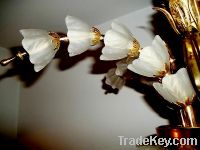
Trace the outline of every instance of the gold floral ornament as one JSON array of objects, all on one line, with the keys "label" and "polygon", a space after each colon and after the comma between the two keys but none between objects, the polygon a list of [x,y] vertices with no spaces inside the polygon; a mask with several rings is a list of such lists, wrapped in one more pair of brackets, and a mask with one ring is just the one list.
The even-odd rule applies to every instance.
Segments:
[{"label": "gold floral ornament", "polygon": [[78,55],[84,52],[89,49],[90,49],[91,46],[94,46],[100,43],[103,38],[103,37],[98,29],[94,27],[91,27],[87,24],[81,20],[75,17],[71,16],[67,16],[65,19],[66,24],[68,31],[67,30],[67,35],[69,42],[68,50],[69,54],[69,56],[73,56]]},{"label": "gold floral ornament", "polygon": [[157,10],[160,11],[165,14],[174,30],[177,34],[186,34],[190,33],[194,31],[200,31],[200,14],[198,5],[197,0],[169,0],[169,11],[165,8],[153,7]]},{"label": "gold floral ornament", "polygon": [[58,50],[60,46],[60,36],[55,32],[49,32],[49,34],[52,38],[52,42],[55,46],[55,50]]},{"label": "gold floral ornament", "polygon": [[95,45],[99,44],[103,38],[100,31],[97,29],[97,28],[93,27],[90,29],[92,36],[90,45],[94,46]]},{"label": "gold floral ornament", "polygon": [[138,41],[133,37],[131,32],[123,25],[115,22],[114,21],[111,25],[111,29],[109,30],[105,33],[104,42],[105,46],[102,50],[102,54],[100,57],[101,60],[118,60],[127,57],[138,57],[140,48],[140,45]]},{"label": "gold floral ornament", "polygon": [[49,32],[44,30],[38,29],[24,29],[20,30],[20,32],[23,36],[24,38],[22,41],[22,45],[23,47],[29,55],[30,62],[33,64],[34,64],[34,70],[37,72],[43,69],[54,57],[56,53],[60,46],[60,38],[58,34],[54,32]]}]

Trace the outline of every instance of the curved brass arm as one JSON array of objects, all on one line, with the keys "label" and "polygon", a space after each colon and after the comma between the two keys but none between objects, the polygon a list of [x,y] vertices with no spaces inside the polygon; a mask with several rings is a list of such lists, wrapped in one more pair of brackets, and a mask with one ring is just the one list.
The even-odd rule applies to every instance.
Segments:
[{"label": "curved brass arm", "polygon": [[168,11],[163,8],[155,7],[152,8],[163,13],[166,17],[174,30],[177,34],[181,34],[180,33],[171,15]]}]

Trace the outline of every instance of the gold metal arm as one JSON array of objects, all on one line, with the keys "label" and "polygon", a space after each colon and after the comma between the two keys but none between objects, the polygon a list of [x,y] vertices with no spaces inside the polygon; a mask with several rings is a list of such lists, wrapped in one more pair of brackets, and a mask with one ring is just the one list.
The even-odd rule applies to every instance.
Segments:
[{"label": "gold metal arm", "polygon": [[196,89],[199,93],[200,91],[200,80],[199,57],[198,52],[199,54],[199,48],[200,44],[199,37],[200,39],[199,34],[196,34],[196,36],[189,38],[185,38],[183,45],[184,43],[185,45],[185,61],[187,65],[187,69],[188,69],[192,80],[194,83],[196,87]]},{"label": "gold metal arm", "polygon": [[17,59],[23,60],[24,58],[27,54],[26,52],[22,52],[18,51],[18,52],[15,56],[5,59],[1,60],[0,63],[2,66],[5,66]]}]

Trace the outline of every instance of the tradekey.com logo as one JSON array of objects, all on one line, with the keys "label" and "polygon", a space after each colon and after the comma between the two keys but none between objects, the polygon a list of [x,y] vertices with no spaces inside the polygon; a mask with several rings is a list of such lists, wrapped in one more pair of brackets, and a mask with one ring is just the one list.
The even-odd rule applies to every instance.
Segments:
[{"label": "tradekey.com logo", "polygon": [[177,138],[160,138],[156,136],[149,136],[148,138],[140,136],[141,137],[133,138],[128,138],[124,136],[118,136],[119,140],[121,146],[134,145],[156,145],[165,147],[172,146],[187,145],[191,145],[196,146],[198,145],[198,141],[197,138],[179,138],[181,139]]}]

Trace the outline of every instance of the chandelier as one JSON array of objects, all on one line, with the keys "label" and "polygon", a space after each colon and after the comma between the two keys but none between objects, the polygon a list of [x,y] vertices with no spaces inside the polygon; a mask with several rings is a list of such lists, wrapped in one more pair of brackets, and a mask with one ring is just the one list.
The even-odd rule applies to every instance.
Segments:
[{"label": "chandelier", "polygon": [[[181,118],[181,125],[174,128],[186,133],[185,129],[192,129],[187,132],[193,133],[193,129],[199,129],[199,127],[193,107],[194,102],[200,99],[200,73],[199,69],[200,65],[199,57],[200,37],[200,14],[198,0],[169,0],[159,7],[152,8],[163,14],[168,20],[175,33],[182,40],[182,51],[185,63],[183,67],[177,67],[180,66],[176,61],[177,58],[173,55],[173,51],[169,47],[165,41],[158,35],[155,36],[150,46],[143,47],[137,39],[133,35],[126,26],[116,21],[112,22],[109,30],[103,33],[97,28],[89,25],[80,19],[72,16],[66,16],[65,21],[67,29],[67,34],[63,34],[55,32],[38,29],[23,29],[19,31],[23,37],[22,44],[24,50],[19,52],[13,57],[6,59],[4,59],[0,62],[3,67],[14,61],[24,60],[27,57],[33,65],[36,72],[39,72],[49,64],[59,50],[62,43],[67,43],[68,45],[67,49],[70,57],[80,55],[90,49],[95,49],[102,48],[101,55],[99,59],[103,61],[117,61],[116,68],[110,69],[106,75],[106,83],[114,89],[120,89],[131,76],[126,76],[127,72],[132,72],[139,75],[147,80],[148,84],[152,86],[166,101],[178,109],[181,112],[177,118]],[[174,133],[173,128],[168,126],[164,130],[165,132],[164,137],[167,131]],[[163,136],[163,128],[158,128],[158,135]]]}]

